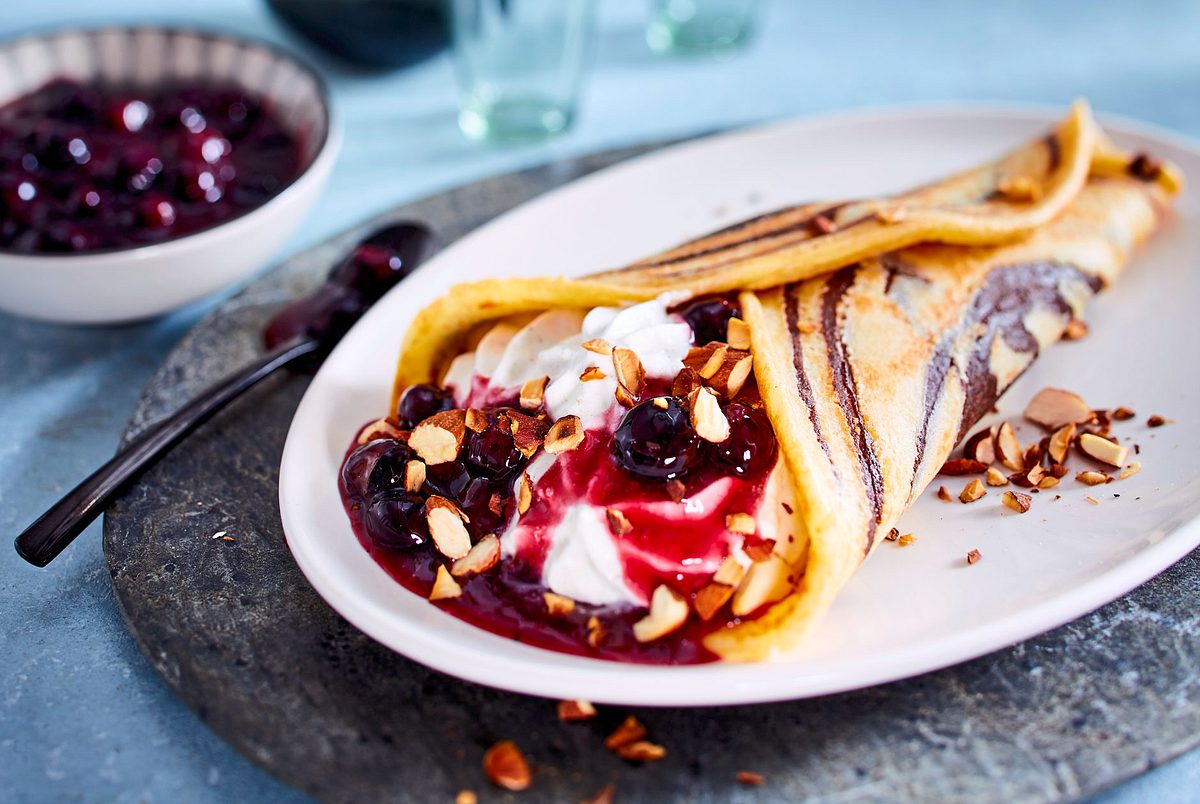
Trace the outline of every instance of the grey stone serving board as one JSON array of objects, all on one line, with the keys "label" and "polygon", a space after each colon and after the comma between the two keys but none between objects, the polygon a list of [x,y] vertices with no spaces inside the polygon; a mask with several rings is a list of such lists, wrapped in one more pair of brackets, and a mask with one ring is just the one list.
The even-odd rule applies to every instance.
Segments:
[{"label": "grey stone serving board", "polygon": [[[666,761],[637,768],[603,749],[602,738],[628,712],[605,706],[594,722],[558,723],[552,702],[477,686],[431,671],[380,646],[340,618],[311,590],[287,551],[277,507],[277,467],[292,415],[307,385],[307,377],[274,377],[205,426],[141,479],[106,515],[103,544],[120,608],[143,653],[168,684],[204,722],[253,761],[292,785],[328,801],[452,801],[458,790],[473,789],[483,801],[515,798],[489,786],[479,763],[486,747],[500,739],[516,739],[536,767],[535,781],[521,801],[577,801],[614,782],[618,801],[1055,801],[1085,798],[1200,744],[1200,550],[1119,601],[1054,631],[966,664],[890,685],[803,701],[729,708],[632,710],[668,750]],[[316,286],[334,259],[364,230],[384,220],[415,218],[430,222],[447,243],[524,200],[587,173],[649,149],[642,147],[571,160],[484,181],[410,204],[287,261],[208,315],[177,347],[145,390],[125,437],[137,432],[258,351],[260,327],[279,306]],[[734,780],[739,770],[759,771],[767,780],[761,788],[742,787]],[[224,530],[234,541],[210,538]]]}]

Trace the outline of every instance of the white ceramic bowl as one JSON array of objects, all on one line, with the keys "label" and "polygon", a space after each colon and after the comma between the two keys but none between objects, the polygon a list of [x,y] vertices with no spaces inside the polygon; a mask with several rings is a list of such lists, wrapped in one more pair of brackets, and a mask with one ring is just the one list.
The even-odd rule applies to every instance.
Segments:
[{"label": "white ceramic bowl", "polygon": [[327,87],[311,68],[270,45],[218,34],[161,27],[75,30],[21,38],[0,44],[0,106],[57,77],[81,81],[100,80],[151,86],[168,81],[230,81],[270,102],[291,133],[300,135],[302,168],[299,177],[264,205],[208,229],[160,243],[112,251],[78,254],[29,255],[0,251],[0,310],[49,321],[96,324],[134,320],[158,315],[197,300],[242,279],[263,266],[299,227],[327,182],[340,142],[340,132],[332,121]]}]

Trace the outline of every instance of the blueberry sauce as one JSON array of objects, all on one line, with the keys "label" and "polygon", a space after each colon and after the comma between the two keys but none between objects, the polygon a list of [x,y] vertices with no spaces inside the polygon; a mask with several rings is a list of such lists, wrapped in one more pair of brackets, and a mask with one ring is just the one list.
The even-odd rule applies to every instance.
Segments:
[{"label": "blueberry sauce", "polygon": [[[571,504],[585,503],[602,518],[606,509],[619,510],[632,527],[614,540],[628,589],[644,601],[658,584],[668,583],[684,596],[693,596],[708,583],[739,537],[728,531],[728,515],[756,511],[777,458],[777,444],[752,379],[733,400],[721,403],[732,429],[728,440],[716,445],[697,437],[682,402],[671,395],[671,382],[651,379],[631,409],[613,406],[604,425],[588,430],[578,448],[559,454],[534,484],[533,502],[514,530],[505,533],[517,515],[514,489],[533,456],[522,455],[512,436],[511,417],[546,414],[515,409],[516,398],[489,398],[485,428],[467,431],[457,460],[427,467],[425,483],[416,494],[404,491],[404,466],[413,455],[405,442],[408,428],[454,404],[449,394],[433,386],[413,386],[402,397],[390,420],[403,428],[398,439],[377,439],[351,448],[344,463],[339,487],[359,541],[394,579],[416,594],[428,596],[439,566],[448,564],[429,539],[419,502],[433,493],[451,499],[465,512],[472,543],[491,533],[518,540],[515,551],[486,572],[458,578],[463,594],[435,605],[485,630],[542,648],[605,659],[655,664],[695,664],[718,659],[702,644],[706,634],[742,622],[726,609],[708,622],[693,614],[681,629],[652,642],[637,642],[632,625],[645,616],[646,607],[629,604],[595,606],[577,602],[571,613],[552,616],[547,612],[541,571],[553,533]],[[598,621],[604,638],[589,640]],[[704,325],[723,314],[713,306]]]},{"label": "blueberry sauce", "polygon": [[261,206],[288,186],[300,173],[301,145],[264,101],[232,84],[178,85],[145,89],[119,85],[93,85],[57,79],[0,107],[0,249],[26,254],[95,252],[151,244],[199,231]]}]

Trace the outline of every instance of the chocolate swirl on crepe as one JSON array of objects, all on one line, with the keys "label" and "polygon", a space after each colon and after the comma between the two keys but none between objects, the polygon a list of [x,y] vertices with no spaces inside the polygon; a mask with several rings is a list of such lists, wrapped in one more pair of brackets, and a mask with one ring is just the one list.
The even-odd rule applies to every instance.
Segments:
[{"label": "chocolate swirl on crepe", "polygon": [[704,646],[724,659],[758,660],[797,644],[868,554],[933,478],[959,439],[1046,347],[1053,345],[1094,294],[1117,278],[1134,246],[1154,230],[1181,183],[1173,168],[1122,154],[1109,143],[1080,102],[1056,129],[993,163],[895,197],[797,206],[755,218],[617,270],[575,280],[552,278],[491,280],[460,285],[418,314],[407,332],[396,378],[396,395],[413,383],[439,381],[448,363],[486,322],[558,308],[587,308],[653,299],[664,291],[738,293],[750,334],[753,369],[797,505],[789,510],[794,538],[775,547],[774,578],[756,581],[772,587],[774,604],[757,616],[706,635]]}]

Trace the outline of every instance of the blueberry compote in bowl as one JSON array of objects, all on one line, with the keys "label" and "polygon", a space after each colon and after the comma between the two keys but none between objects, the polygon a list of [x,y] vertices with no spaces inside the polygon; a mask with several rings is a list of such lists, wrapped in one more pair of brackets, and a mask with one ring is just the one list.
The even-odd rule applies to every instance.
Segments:
[{"label": "blueberry compote in bowl", "polygon": [[215,34],[160,28],[110,28],[23,38],[0,44],[0,56],[21,67],[0,79],[0,310],[47,320],[74,323],[104,323],[138,319],[167,312],[236,282],[262,266],[297,229],[327,180],[339,144],[323,82],[309,67],[268,45]]}]

